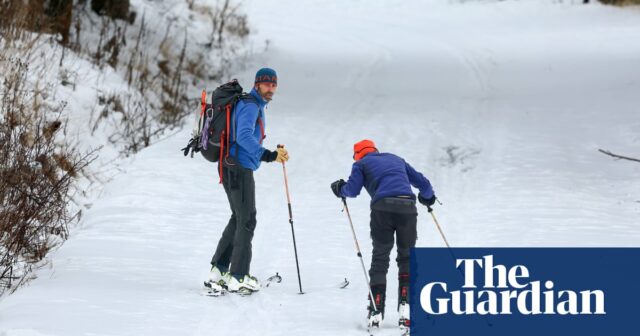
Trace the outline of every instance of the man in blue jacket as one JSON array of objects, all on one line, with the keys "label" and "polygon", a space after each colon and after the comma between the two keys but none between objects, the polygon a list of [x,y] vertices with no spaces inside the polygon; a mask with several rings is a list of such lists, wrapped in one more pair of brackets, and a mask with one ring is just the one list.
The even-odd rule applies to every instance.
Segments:
[{"label": "man in blue jacket", "polygon": [[358,196],[363,186],[371,196],[371,219],[370,226],[373,243],[372,260],[369,272],[371,290],[378,310],[374,312],[373,305],[369,303],[369,327],[380,326],[384,315],[386,288],[386,275],[389,267],[390,253],[394,245],[394,233],[397,244],[397,262],[399,271],[398,310],[400,315],[399,326],[404,329],[409,329],[409,249],[415,246],[417,235],[417,210],[415,204],[416,197],[410,186],[419,188],[418,201],[429,207],[435,203],[436,198],[429,180],[398,156],[388,153],[379,153],[373,141],[363,140],[354,145],[354,162],[348,183],[341,179],[332,183],[331,188],[335,195],[340,198]]},{"label": "man in blue jacket", "polygon": [[232,292],[250,293],[261,289],[258,280],[249,273],[252,254],[252,240],[256,224],[255,187],[253,172],[260,167],[261,162],[286,162],[289,158],[287,150],[283,148],[278,148],[274,151],[270,151],[264,148],[262,144],[265,137],[265,108],[277,90],[277,76],[275,71],[269,68],[262,68],[256,74],[254,85],[248,97],[239,100],[236,105],[231,124],[230,138],[234,140],[230,148],[230,155],[223,160],[222,178],[224,189],[228,199],[232,213],[231,217],[220,239],[211,262],[212,267],[209,276],[208,282],[212,285],[218,285]]}]

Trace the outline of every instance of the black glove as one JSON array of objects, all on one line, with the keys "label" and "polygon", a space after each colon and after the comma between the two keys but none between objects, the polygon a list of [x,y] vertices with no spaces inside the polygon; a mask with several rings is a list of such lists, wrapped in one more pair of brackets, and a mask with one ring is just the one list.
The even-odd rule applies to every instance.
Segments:
[{"label": "black glove", "polygon": [[428,207],[430,207],[434,205],[436,201],[436,196],[434,195],[430,198],[427,199],[423,197],[420,195],[418,195],[418,199],[420,203]]},{"label": "black glove", "polygon": [[264,162],[272,162],[276,160],[278,154],[277,151],[272,151],[265,149],[262,155],[260,160]]},{"label": "black glove", "polygon": [[343,198],[344,196],[342,195],[340,191],[345,184],[346,186],[346,182],[342,179],[336,181],[331,184],[331,188],[334,194],[339,198]]},{"label": "black glove", "polygon": [[191,155],[193,158],[193,153],[195,152],[199,152],[200,150],[198,147],[199,143],[197,138],[195,137],[190,139],[186,147],[182,148],[181,151],[183,151],[184,156],[187,156],[191,151]]}]

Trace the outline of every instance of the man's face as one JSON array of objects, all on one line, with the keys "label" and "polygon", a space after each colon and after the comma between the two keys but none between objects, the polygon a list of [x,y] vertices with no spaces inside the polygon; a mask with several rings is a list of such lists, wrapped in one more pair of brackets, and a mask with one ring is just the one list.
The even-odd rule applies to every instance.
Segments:
[{"label": "man's face", "polygon": [[260,95],[265,101],[270,102],[277,89],[277,84],[273,83],[265,82],[261,83],[256,84],[257,91]]}]

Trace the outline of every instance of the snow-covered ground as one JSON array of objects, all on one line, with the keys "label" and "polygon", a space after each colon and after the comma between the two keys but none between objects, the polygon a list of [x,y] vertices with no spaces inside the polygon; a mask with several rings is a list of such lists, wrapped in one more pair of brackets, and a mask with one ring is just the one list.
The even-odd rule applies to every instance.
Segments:
[{"label": "snow-covered ground", "polygon": [[[382,151],[397,152],[430,178],[443,204],[436,213],[453,246],[640,246],[640,164],[614,160],[596,151],[599,147],[638,158],[640,149],[640,11],[636,8],[621,9],[594,4],[586,6],[550,1],[459,2],[455,1],[278,1],[250,0],[243,5],[257,34],[253,37],[256,51],[262,49],[267,38],[269,45],[238,78],[248,87],[256,68],[267,64],[279,71],[279,89],[267,113],[267,148],[284,142],[292,154],[288,169],[304,294],[299,296],[281,167],[276,164],[264,165],[257,173],[258,224],[255,235],[252,273],[262,279],[279,271],[285,281],[251,297],[206,297],[199,295],[212,253],[229,214],[226,198],[217,181],[216,167],[200,159],[184,158],[179,150],[189,136],[190,128],[141,152],[126,172],[111,182],[66,243],[51,255],[50,266],[39,271],[37,279],[0,302],[0,336],[157,335],[362,335],[367,292],[345,215],[329,188],[329,183],[350,173],[352,143],[366,137],[375,140]],[[349,203],[365,258],[369,261],[368,198],[365,194]],[[423,208],[419,220],[419,246],[444,246]],[[394,336],[396,267],[389,270],[388,333]],[[346,276],[352,283],[346,290],[335,288]]]}]

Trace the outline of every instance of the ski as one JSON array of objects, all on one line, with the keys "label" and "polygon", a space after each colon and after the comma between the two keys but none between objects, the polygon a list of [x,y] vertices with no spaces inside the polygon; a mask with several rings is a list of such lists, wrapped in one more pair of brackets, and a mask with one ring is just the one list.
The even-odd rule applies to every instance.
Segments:
[{"label": "ski", "polygon": [[[231,292],[226,289],[226,286],[222,286],[216,283],[211,283],[207,281],[204,281],[204,289],[202,294],[205,296],[217,297],[222,296],[229,293],[237,294],[241,296],[246,296],[251,295],[254,291],[247,291],[243,290],[235,292]],[[265,288],[269,288],[272,284],[277,283],[281,283],[283,279],[277,271],[276,274],[269,277],[264,281],[262,287]],[[350,285],[350,281],[345,277],[344,280],[337,284],[336,283],[336,288],[341,289],[345,289]]]},{"label": "ski", "polygon": [[399,316],[398,325],[401,331],[402,331],[401,335],[409,335],[410,327],[410,309],[409,304],[405,301],[400,304],[399,303],[398,310]]},{"label": "ski", "polygon": [[[228,291],[226,287],[216,283],[212,283],[208,281],[204,281],[204,288],[203,295],[213,297],[217,297],[222,296],[229,293],[237,294],[241,296],[246,296],[250,295],[254,293],[254,291],[246,290],[241,290],[234,292]],[[267,278],[263,284],[263,288],[268,288],[271,284],[276,283],[282,283],[282,277],[276,271],[276,274]]]},{"label": "ski", "polygon": [[[376,336],[380,334],[387,334],[386,332],[382,332],[381,329],[382,329],[381,325],[373,325],[371,326],[367,326],[366,330],[368,335],[372,336]],[[410,334],[410,327],[406,326],[407,327],[401,326],[399,328],[400,332],[399,335],[402,336],[409,336]]]},{"label": "ski", "polygon": [[204,281],[204,289],[202,294],[205,296],[209,296],[216,297],[221,296],[226,294],[227,292],[225,288],[216,283],[212,283],[208,281]]},{"label": "ski", "polygon": [[282,277],[276,271],[276,274],[267,278],[265,282],[264,287],[267,288],[273,283],[281,283],[282,281]]},{"label": "ski", "polygon": [[[377,336],[381,334],[387,334],[387,331],[383,332],[381,331],[382,327],[379,325],[374,325],[372,326],[367,326],[366,330],[368,335],[371,336]],[[402,336],[409,336],[410,334],[410,328],[408,327],[403,327],[401,325],[399,329],[400,331],[399,335]]]},{"label": "ski", "polygon": [[382,314],[379,312],[371,314],[370,315],[367,320],[367,328],[368,334],[372,336],[376,335],[379,331],[382,323]]},{"label": "ski", "polygon": [[380,328],[377,326],[367,327],[367,333],[371,336],[378,336],[376,335],[380,334]]},{"label": "ski", "polygon": [[400,321],[399,323],[399,327],[401,332],[401,336],[408,336],[410,333],[409,319],[405,321]]}]

